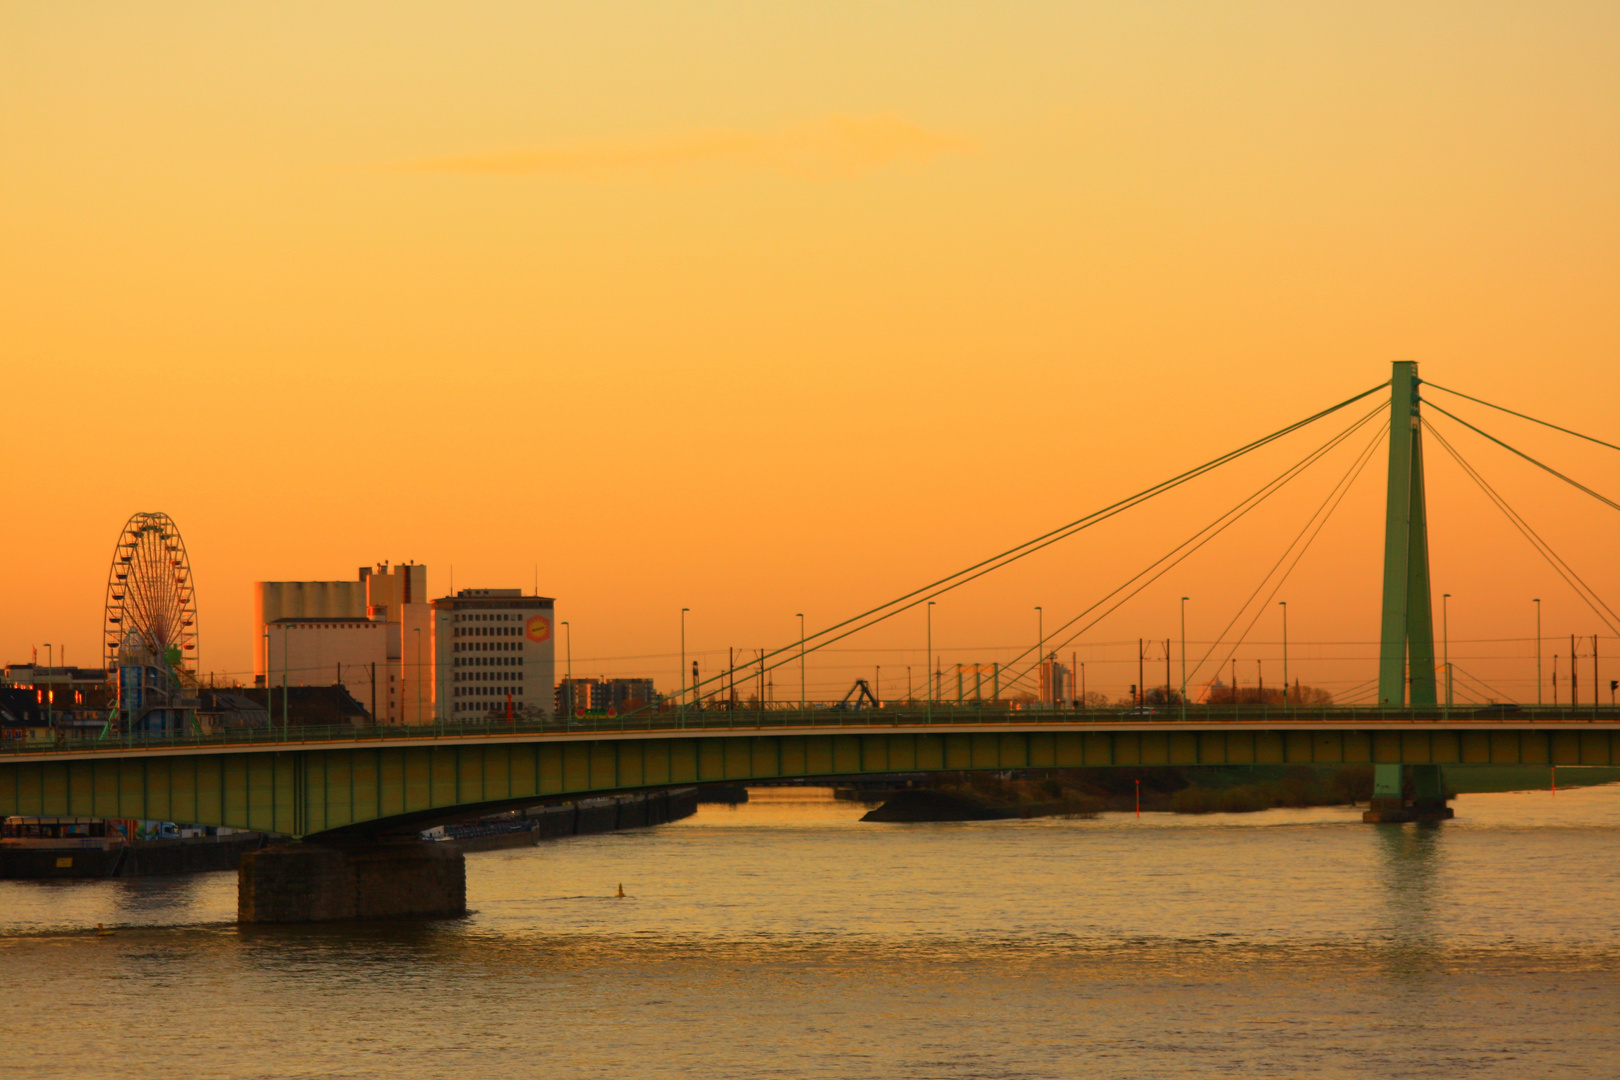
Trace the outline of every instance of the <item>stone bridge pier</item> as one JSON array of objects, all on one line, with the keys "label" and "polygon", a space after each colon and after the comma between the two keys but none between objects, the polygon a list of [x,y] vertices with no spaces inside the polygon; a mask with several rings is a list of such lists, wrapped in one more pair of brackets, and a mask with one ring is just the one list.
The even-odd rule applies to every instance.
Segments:
[{"label": "stone bridge pier", "polygon": [[244,856],[239,871],[238,918],[240,923],[299,923],[343,920],[464,916],[467,912],[465,858],[456,845],[414,839],[381,838],[349,841],[296,841],[272,845]]}]

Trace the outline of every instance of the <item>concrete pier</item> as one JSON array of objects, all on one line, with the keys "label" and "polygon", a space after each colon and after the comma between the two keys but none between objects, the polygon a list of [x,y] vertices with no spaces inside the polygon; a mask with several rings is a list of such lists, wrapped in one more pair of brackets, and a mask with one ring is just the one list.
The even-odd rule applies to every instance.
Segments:
[{"label": "concrete pier", "polygon": [[1440,766],[1430,765],[1380,765],[1375,766],[1374,793],[1363,819],[1365,823],[1433,822],[1454,818],[1454,812],[1447,804]]},{"label": "concrete pier", "polygon": [[454,845],[413,840],[347,844],[314,844],[297,842],[273,845],[244,856],[239,871],[238,920],[242,923],[294,923],[370,919],[458,917],[466,914],[465,859]]}]

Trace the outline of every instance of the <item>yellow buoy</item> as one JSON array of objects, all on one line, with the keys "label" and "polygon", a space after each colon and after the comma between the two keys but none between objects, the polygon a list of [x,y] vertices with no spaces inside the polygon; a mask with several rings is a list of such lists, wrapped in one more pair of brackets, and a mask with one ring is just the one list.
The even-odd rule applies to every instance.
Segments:
[{"label": "yellow buoy", "polygon": [[625,898],[625,894],[623,888],[622,883],[619,883],[617,891],[617,898]]}]

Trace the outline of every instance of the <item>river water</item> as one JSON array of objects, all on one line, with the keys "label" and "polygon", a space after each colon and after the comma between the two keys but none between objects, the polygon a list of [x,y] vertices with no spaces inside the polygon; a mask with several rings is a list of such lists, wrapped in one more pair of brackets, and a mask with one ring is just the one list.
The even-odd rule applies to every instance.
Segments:
[{"label": "river water", "polygon": [[261,1077],[740,1078],[1533,1077],[1620,1077],[1620,785],[1586,789],[1458,797],[1457,820],[1438,826],[1363,826],[1352,809],[913,825],[859,824],[860,808],[819,789],[765,789],[740,808],[707,806],[680,824],[468,856],[469,919],[420,925],[236,928],[234,874],[69,883],[0,882],[0,1075],[24,1077]]}]

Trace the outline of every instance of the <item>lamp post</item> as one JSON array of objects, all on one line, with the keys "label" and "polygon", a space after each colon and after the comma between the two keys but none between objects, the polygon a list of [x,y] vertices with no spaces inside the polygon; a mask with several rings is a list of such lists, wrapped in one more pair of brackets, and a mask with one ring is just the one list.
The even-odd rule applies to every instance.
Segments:
[{"label": "lamp post", "polygon": [[928,688],[926,713],[930,720],[932,715],[932,706],[935,692],[933,672],[933,662],[931,630],[931,623],[932,609],[936,602],[931,600],[926,604],[927,634],[926,638],[927,648],[925,658],[927,665]]},{"label": "lamp post", "polygon": [[1180,598],[1180,665],[1181,669],[1180,706],[1181,720],[1186,721],[1186,699],[1187,685],[1186,662],[1186,637],[1185,614],[1188,597],[1184,596]]},{"label": "lamp post", "polygon": [[1442,593],[1442,638],[1443,648],[1442,659],[1446,674],[1445,691],[1445,707],[1447,717],[1452,704],[1452,679],[1451,666],[1449,660],[1449,638],[1448,603],[1451,593]]},{"label": "lamp post", "polygon": [[799,706],[802,714],[806,709],[805,649],[805,617],[803,613],[795,613],[800,623],[801,636],[800,643],[800,693]]},{"label": "lamp post", "polygon": [[1536,629],[1536,674],[1537,704],[1539,708],[1543,703],[1543,694],[1542,681],[1543,677],[1542,664],[1542,646],[1540,598],[1534,598]]},{"label": "lamp post", "polygon": [[689,608],[683,607],[680,612],[680,647],[681,651],[680,668],[680,677],[681,693],[680,700],[683,717],[687,701],[686,639],[685,634],[685,621]]},{"label": "lamp post", "polygon": [[[267,731],[273,730],[273,699],[271,685],[271,664],[270,659],[271,635],[267,628],[263,634],[265,646],[264,685],[266,693]],[[373,706],[373,721],[376,722],[374,701]]]},{"label": "lamp post", "polygon": [[288,635],[289,627],[284,623],[283,628],[283,733],[286,738],[290,733],[290,713],[288,695],[289,672]]},{"label": "lamp post", "polygon": [[1282,654],[1283,676],[1283,704],[1286,710],[1289,702],[1288,649],[1287,622],[1287,601],[1278,601],[1279,605],[1282,609]]},{"label": "lamp post", "polygon": [[47,650],[47,665],[44,682],[45,686],[44,691],[46,710],[47,728],[54,734],[54,726],[53,703],[54,692],[51,682],[51,672],[54,665],[53,655],[53,647],[51,643],[44,643]]},{"label": "lamp post", "polygon": [[415,717],[416,724],[420,725],[422,717],[422,661],[420,627],[412,627],[415,642],[416,662],[416,688],[417,710]]},{"label": "lamp post", "polygon": [[569,621],[562,621],[561,625],[565,631],[565,678],[568,688],[568,705],[570,718],[577,713],[576,688],[571,675],[571,627]]},{"label": "lamp post", "polygon": [[1042,705],[1046,705],[1045,696],[1041,694],[1040,681],[1042,666],[1045,662],[1044,651],[1043,610],[1041,605],[1036,605],[1035,610],[1037,614],[1038,638],[1036,675],[1037,683],[1037,694]]}]

